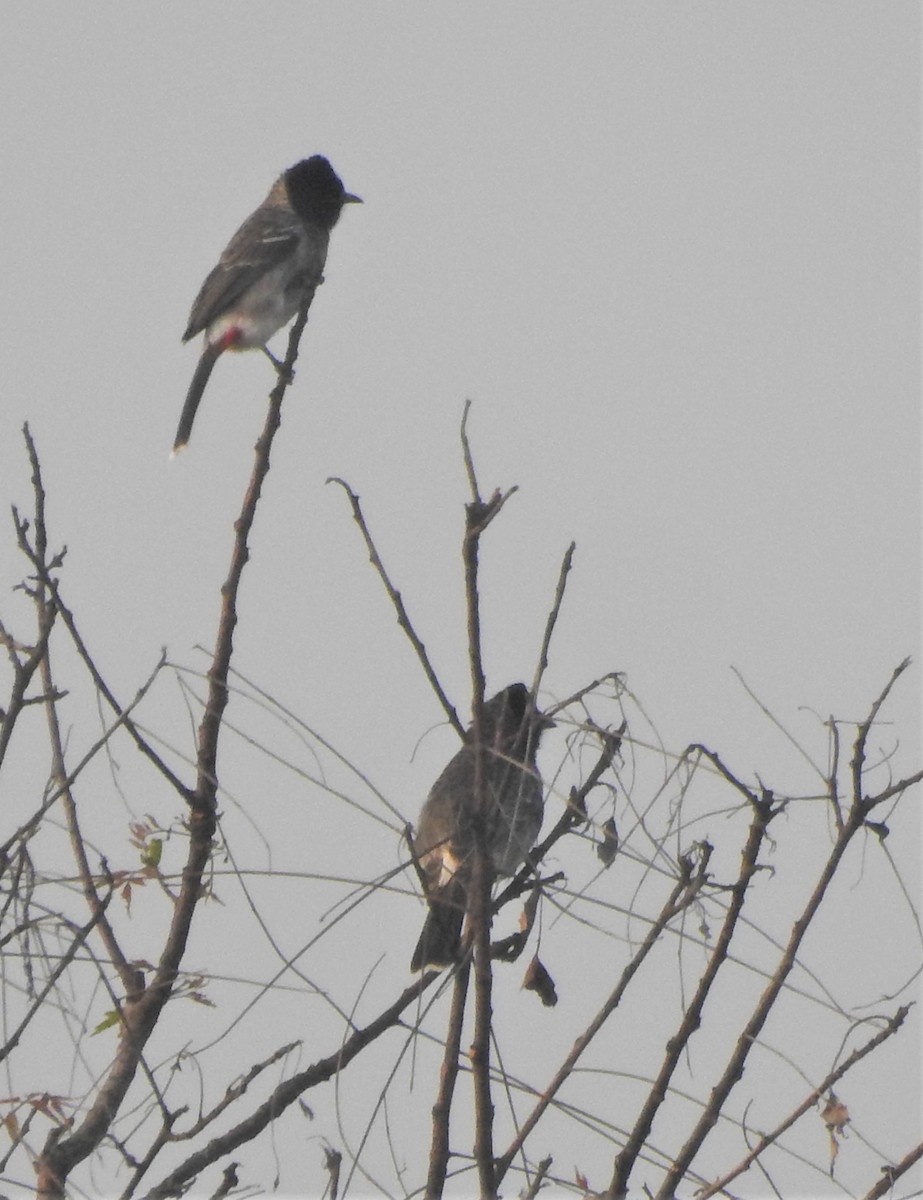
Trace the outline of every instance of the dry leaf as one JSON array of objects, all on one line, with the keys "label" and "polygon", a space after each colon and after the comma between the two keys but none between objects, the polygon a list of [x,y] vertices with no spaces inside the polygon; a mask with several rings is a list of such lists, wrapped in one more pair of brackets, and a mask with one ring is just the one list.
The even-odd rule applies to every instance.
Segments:
[{"label": "dry leaf", "polygon": [[835,1163],[839,1150],[839,1143],[838,1134],[845,1135],[846,1127],[850,1120],[848,1109],[831,1090],[820,1116],[828,1130],[830,1145],[830,1161],[829,1174],[833,1176]]},{"label": "dry leaf", "polygon": [[522,985],[525,990],[531,990],[536,992],[545,1006],[550,1007],[556,1005],[558,1000],[553,979],[536,955],[527,968]]},{"label": "dry leaf", "polygon": [[605,868],[610,867],[616,856],[619,846],[618,834],[614,818],[610,817],[601,827],[602,841],[595,846],[597,856]]}]

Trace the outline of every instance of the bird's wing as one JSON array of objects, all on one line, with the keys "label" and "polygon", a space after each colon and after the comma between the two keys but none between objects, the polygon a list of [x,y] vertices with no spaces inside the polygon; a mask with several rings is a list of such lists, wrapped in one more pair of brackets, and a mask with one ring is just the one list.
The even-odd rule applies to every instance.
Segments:
[{"label": "bird's wing", "polygon": [[236,232],[222,254],[217,265],[208,276],[193,304],[182,341],[188,341],[225,313],[229,311],[254,283],[295,253],[302,230],[301,224],[292,210],[284,205],[258,208]]}]

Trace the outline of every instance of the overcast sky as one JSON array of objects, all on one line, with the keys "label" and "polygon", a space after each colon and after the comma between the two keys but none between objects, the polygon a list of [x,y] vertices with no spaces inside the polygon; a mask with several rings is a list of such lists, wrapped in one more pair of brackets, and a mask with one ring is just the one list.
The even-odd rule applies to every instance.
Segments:
[{"label": "overcast sky", "polygon": [[[459,545],[467,490],[457,434],[464,404],[483,491],[520,485],[483,548],[484,649],[489,691],[532,675],[562,553],[573,538],[578,548],[542,694],[549,703],[608,671],[621,670],[667,747],[707,742],[744,776],[797,792],[816,785],[800,756],[746,695],[732,667],[823,766],[826,718],[859,719],[903,657],[916,657],[889,712],[900,740],[897,770],[920,765],[919,15],[917,4],[691,3],[398,5],[199,2],[194,5],[40,5],[7,15],[0,52],[3,145],[0,502],[29,506],[28,472],[18,429],[28,419],[44,464],[53,541],[69,545],[64,590],[106,677],[129,698],[166,646],[172,661],[202,670],[197,644],[210,646],[237,512],[274,376],[262,355],[226,356],[216,368],[185,455],[167,457],[198,348],[179,343],[192,299],[229,237],[282,169],[321,151],[365,204],[348,208],[334,232],[253,534],[237,637],[237,667],[347,752],[409,821],[455,743],[441,715],[373,572],[333,474],[351,483],[446,688],[464,715],[470,699]],[[401,853],[396,831],[350,846],[334,807],[301,788],[294,811],[309,814],[274,863],[305,862],[357,878],[393,869]],[[421,912],[404,896],[386,938],[370,921],[356,925],[358,981],[381,953],[400,979]],[[269,831],[277,796],[261,792],[261,761],[227,742],[224,783]],[[145,719],[175,746],[191,754],[189,723],[176,688],[166,684]],[[23,573],[8,532],[0,540],[3,612],[15,612],[9,589]],[[157,788],[128,804],[170,820],[176,806]],[[260,856],[240,821],[237,848]]]}]

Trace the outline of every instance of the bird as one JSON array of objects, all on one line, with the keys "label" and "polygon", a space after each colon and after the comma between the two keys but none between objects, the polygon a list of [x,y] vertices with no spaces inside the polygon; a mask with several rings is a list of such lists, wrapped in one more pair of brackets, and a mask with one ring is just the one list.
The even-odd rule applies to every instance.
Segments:
[{"label": "bird", "polygon": [[[460,958],[462,927],[467,905],[467,886],[474,843],[472,821],[478,801],[475,792],[475,750],[472,727],[465,745],[454,755],[432,787],[423,806],[412,842],[414,856],[420,868],[429,911],[411,960],[411,970],[452,965]],[[494,871],[510,876],[520,867],[539,835],[544,811],[543,783],[536,767],[536,754],[541,734],[555,722],[539,712],[525,683],[513,683],[485,702],[480,730],[483,782],[486,806],[486,839]]]},{"label": "bird", "polygon": [[217,358],[226,350],[262,349],[280,372],[283,367],[265,345],[270,337],[291,320],[305,302],[310,303],[315,288],[322,282],[330,235],[345,204],[361,203],[361,198],[348,192],[326,157],[318,154],[294,164],[277,179],[264,200],[237,230],[204,282],[192,306],[182,342],[186,342],[205,331],[203,350],[189,387],[173,447],[174,455],[187,444],[199,403]]}]

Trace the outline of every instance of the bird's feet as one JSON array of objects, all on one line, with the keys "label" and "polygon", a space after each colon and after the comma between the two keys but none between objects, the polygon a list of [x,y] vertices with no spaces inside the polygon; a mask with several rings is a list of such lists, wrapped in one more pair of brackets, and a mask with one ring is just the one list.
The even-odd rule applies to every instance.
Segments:
[{"label": "bird's feet", "polygon": [[287,367],[285,363],[280,360],[264,345],[261,348],[274,367],[280,378],[284,380],[287,384],[291,384],[294,379],[294,370]]}]

